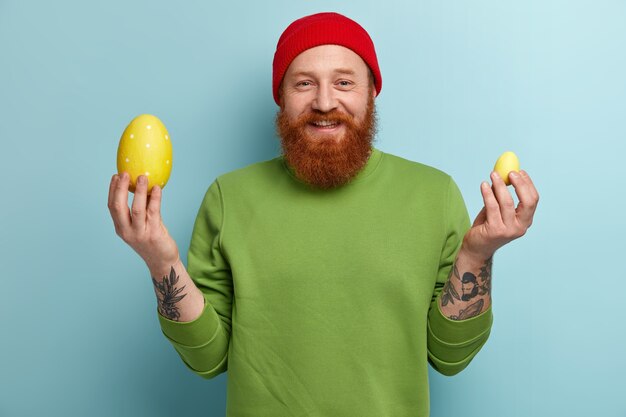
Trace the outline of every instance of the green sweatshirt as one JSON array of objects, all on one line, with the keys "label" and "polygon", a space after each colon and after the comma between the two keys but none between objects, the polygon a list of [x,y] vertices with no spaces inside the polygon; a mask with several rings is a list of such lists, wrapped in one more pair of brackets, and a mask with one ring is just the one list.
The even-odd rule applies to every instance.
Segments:
[{"label": "green sweatshirt", "polygon": [[227,417],[380,417],[429,416],[428,363],[444,375],[452,375],[464,369],[488,339],[492,321],[491,309],[466,321],[452,321],[441,314],[437,302],[470,221],[459,189],[450,177],[439,170],[374,149],[367,163],[351,183],[332,190],[314,190],[296,178],[282,156],[221,175],[209,187],[196,218],[188,254],[188,272],[206,299],[202,316],[191,322],[174,322],[158,314],[162,330],[188,367],[203,378],[211,378],[227,370]]}]

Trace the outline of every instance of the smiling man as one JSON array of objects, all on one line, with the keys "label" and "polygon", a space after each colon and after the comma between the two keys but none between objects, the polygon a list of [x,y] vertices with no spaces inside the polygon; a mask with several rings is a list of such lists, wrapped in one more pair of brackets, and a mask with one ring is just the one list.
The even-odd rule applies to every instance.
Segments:
[{"label": "smiling man", "polygon": [[[303,181],[319,188],[331,188],[344,184],[354,177],[364,166],[371,154],[371,148],[375,133],[374,99],[376,94],[373,75],[362,58],[350,49],[339,45],[321,45],[306,50],[298,55],[290,64],[281,82],[277,96],[281,109],[277,117],[277,127],[286,161]],[[285,53],[277,54],[275,66],[282,69]]]},{"label": "smiling man", "polygon": [[492,186],[485,182],[480,187],[485,206],[471,225],[461,194],[451,177],[437,169],[383,152],[372,146],[376,131],[375,100],[383,85],[373,43],[365,30],[353,20],[335,13],[321,13],[296,20],[282,34],[275,53],[273,67],[273,95],[280,108],[276,119],[283,155],[218,176],[208,188],[195,221],[186,268],[160,216],[161,191],[156,185],[148,199],[145,178],[140,178],[130,211],[127,204],[129,175],[113,176],[109,191],[109,208],[118,234],[146,261],[155,287],[160,326],[186,365],[201,377],[212,378],[228,370],[227,416],[394,417],[429,416],[428,363],[447,376],[463,371],[485,343],[491,330],[491,269],[494,252],[503,245],[523,235],[530,226],[539,197],[530,177],[524,172],[509,174],[520,202],[516,208],[503,180],[492,172]]}]

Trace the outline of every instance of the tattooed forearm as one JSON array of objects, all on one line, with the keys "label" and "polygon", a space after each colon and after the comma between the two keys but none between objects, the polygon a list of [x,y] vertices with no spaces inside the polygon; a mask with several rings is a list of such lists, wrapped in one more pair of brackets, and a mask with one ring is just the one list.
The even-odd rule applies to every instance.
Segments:
[{"label": "tattooed forearm", "polygon": [[451,269],[447,282],[444,285],[441,296],[441,307],[445,307],[446,316],[454,320],[463,320],[480,314],[485,306],[490,304],[491,284],[492,256],[489,259],[485,260],[479,271],[478,276],[469,271],[460,274],[456,262]]},{"label": "tattooed forearm", "polygon": [[442,294],[441,299],[442,306],[446,306],[449,302],[454,305],[454,299],[460,300],[461,299],[456,290],[454,286],[451,282],[452,274],[459,280],[459,275],[458,270],[455,263],[451,270],[447,280],[444,286]]},{"label": "tattooed forearm", "polygon": [[470,305],[465,309],[461,309],[458,315],[449,316],[452,320],[462,320],[470,318],[479,315],[482,310],[484,303],[483,299],[480,299],[474,303]]},{"label": "tattooed forearm", "polygon": [[479,289],[479,295],[491,294],[491,281],[492,269],[493,257],[488,258],[480,269],[479,278],[481,279],[481,283]]},{"label": "tattooed forearm", "polygon": [[462,285],[461,286],[462,294],[461,299],[464,301],[470,301],[478,295],[478,285],[476,277],[473,273],[469,272],[465,272],[461,280]]},{"label": "tattooed forearm", "polygon": [[157,282],[152,276],[152,280],[156,290],[161,296],[157,296],[158,302],[158,309],[161,315],[171,320],[179,321],[180,317],[180,313],[176,304],[188,294],[178,295],[184,290],[185,286],[178,288],[174,287],[178,282],[179,278],[176,274],[174,269],[172,266],[169,276],[164,276],[161,282]]}]

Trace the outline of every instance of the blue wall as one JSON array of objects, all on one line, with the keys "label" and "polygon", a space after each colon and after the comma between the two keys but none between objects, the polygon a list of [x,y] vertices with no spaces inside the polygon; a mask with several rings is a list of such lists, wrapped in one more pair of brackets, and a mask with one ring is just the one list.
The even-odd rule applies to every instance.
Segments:
[{"label": "blue wall", "polygon": [[431,372],[432,416],[626,416],[624,343],[626,343],[624,263],[626,223],[622,165],[626,151],[626,3],[622,1],[399,1],[344,1],[182,2],[109,0],[105,2],[0,0],[0,138],[3,156],[0,201],[1,292],[0,313],[0,416],[223,416],[226,374],[207,382],[187,371],[159,330],[152,284],[144,262],[115,235],[106,204],[109,179],[114,172],[118,140],[127,123],[141,112],[159,115],[171,134],[175,156],[172,176],[164,193],[163,220],[185,254],[195,216],[206,187],[217,175],[279,154],[272,121],[276,110],[271,95],[271,63],[276,42],[283,29],[294,19],[317,11],[338,10],[363,24],[375,41],[385,85],[377,103],[380,120],[379,149],[446,170],[457,180],[473,217],[482,206],[479,188],[501,151],[514,150],[540,190],[541,204],[528,234],[499,251],[494,262],[494,326],[490,340],[466,371],[450,379]]}]

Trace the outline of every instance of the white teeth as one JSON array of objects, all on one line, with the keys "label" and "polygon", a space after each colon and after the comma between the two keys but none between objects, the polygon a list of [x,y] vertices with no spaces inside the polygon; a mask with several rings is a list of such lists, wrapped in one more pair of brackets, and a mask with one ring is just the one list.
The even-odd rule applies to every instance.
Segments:
[{"label": "white teeth", "polygon": [[324,127],[334,126],[338,123],[334,121],[317,121],[313,123],[317,126]]}]

